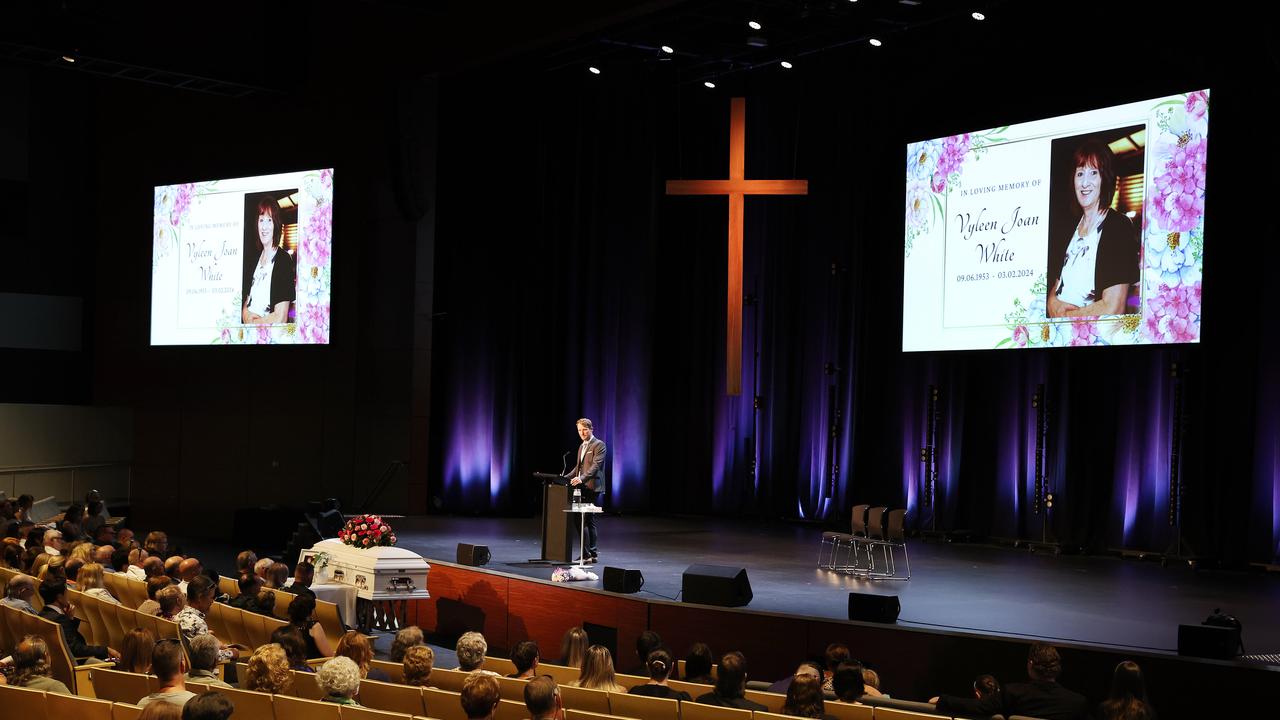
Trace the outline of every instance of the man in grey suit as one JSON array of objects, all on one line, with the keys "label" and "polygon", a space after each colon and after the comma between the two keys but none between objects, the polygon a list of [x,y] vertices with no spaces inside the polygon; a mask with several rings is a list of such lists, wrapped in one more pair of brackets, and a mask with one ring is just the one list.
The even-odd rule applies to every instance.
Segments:
[{"label": "man in grey suit", "polygon": [[[583,502],[600,504],[599,499],[605,490],[604,465],[606,446],[604,442],[593,435],[593,422],[587,418],[582,418],[576,421],[576,428],[582,442],[577,454],[577,463],[570,477],[570,486],[582,489]],[[598,560],[597,545],[597,533],[595,513],[586,513],[584,518],[586,535],[584,546],[580,551],[585,562],[593,563]]]}]

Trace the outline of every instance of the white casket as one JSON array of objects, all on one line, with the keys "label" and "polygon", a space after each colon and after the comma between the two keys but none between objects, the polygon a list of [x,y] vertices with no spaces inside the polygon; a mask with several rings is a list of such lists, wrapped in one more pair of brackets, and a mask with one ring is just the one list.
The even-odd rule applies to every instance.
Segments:
[{"label": "white casket", "polygon": [[327,574],[325,582],[349,585],[355,588],[358,598],[372,601],[422,599],[428,598],[427,584],[429,565],[421,556],[409,550],[393,546],[358,549],[347,545],[337,539],[326,539],[301,552],[301,559],[313,560],[316,554],[323,552],[329,555],[327,567],[317,570],[317,581]]}]

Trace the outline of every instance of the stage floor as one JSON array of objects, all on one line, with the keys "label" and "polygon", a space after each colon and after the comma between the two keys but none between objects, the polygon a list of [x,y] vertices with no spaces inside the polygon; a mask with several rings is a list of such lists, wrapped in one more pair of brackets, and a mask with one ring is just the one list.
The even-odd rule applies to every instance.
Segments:
[{"label": "stage floor", "polygon": [[[1107,556],[1054,556],[997,546],[910,541],[911,581],[869,581],[815,568],[821,529],[813,526],[737,522],[722,519],[643,516],[600,516],[600,563],[593,569],[598,575],[606,565],[642,570],[646,582],[639,597],[678,600],[682,571],[690,564],[738,565],[747,568],[754,596],[747,609],[821,618],[847,619],[847,594],[851,591],[900,595],[900,625],[1153,651],[1175,651],[1178,623],[1198,623],[1218,608],[1241,619],[1248,653],[1280,652],[1280,574],[1203,571]],[[457,542],[488,545],[493,557],[485,569],[549,580],[553,567],[528,562],[539,555],[539,519],[411,517],[393,521],[400,545],[429,558],[454,562]],[[599,589],[602,581],[573,583]]]}]

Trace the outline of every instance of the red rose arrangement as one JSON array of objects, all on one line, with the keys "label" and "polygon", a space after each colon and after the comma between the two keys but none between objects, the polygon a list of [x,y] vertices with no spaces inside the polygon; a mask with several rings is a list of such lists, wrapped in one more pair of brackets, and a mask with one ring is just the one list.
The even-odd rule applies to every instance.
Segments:
[{"label": "red rose arrangement", "polygon": [[396,537],[391,527],[378,516],[374,515],[359,515],[350,519],[338,534],[339,539],[345,544],[362,549],[380,546],[393,546],[396,542]]}]

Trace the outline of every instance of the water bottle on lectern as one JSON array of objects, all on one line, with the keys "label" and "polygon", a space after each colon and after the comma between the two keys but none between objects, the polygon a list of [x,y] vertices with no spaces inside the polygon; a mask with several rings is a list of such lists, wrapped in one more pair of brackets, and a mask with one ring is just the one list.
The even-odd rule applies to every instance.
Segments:
[{"label": "water bottle on lectern", "polygon": [[582,495],[581,490],[579,486],[574,486],[572,498],[572,503],[575,505],[581,504],[582,500]]}]

